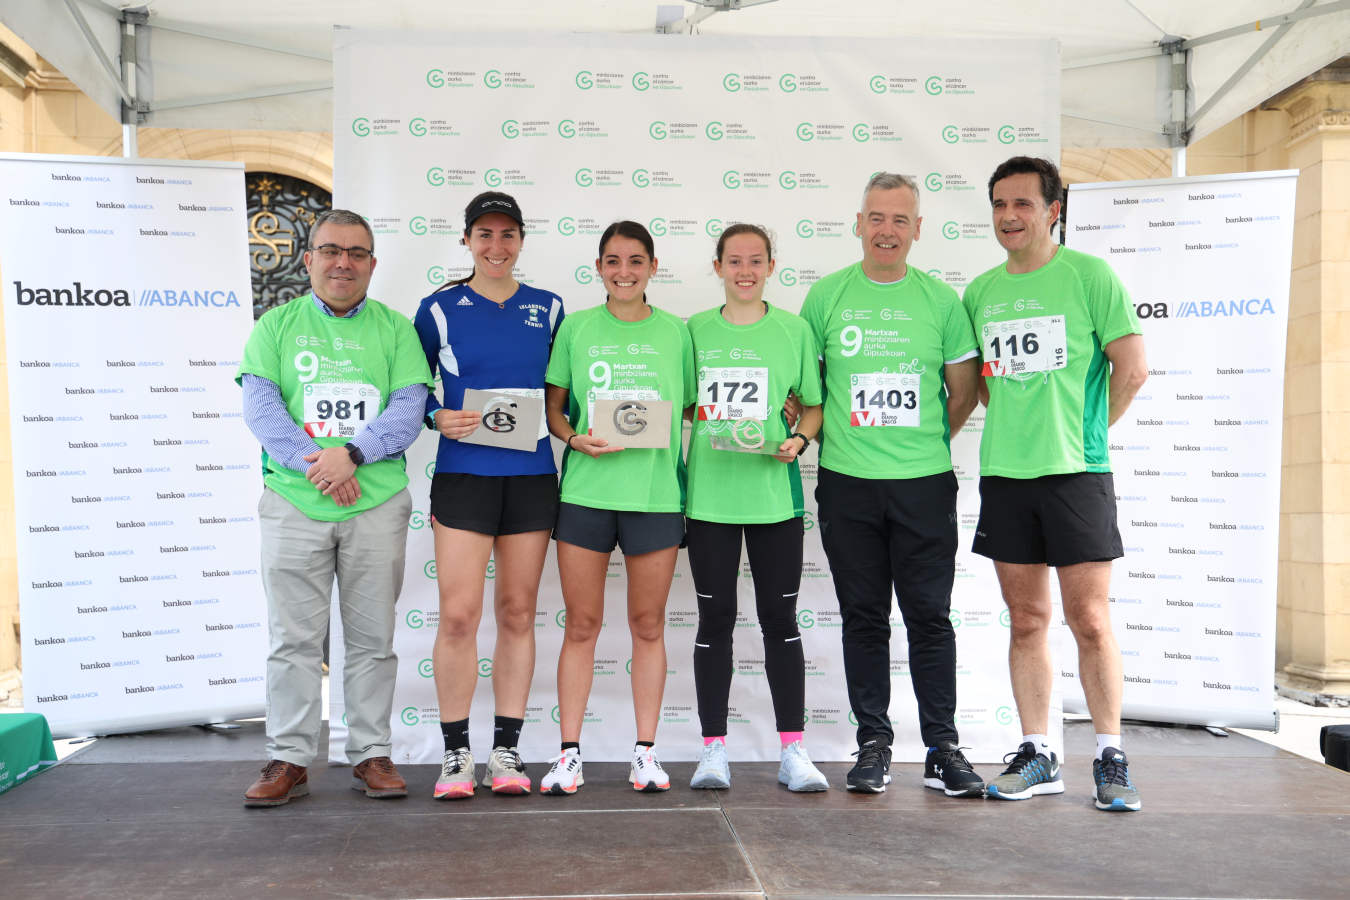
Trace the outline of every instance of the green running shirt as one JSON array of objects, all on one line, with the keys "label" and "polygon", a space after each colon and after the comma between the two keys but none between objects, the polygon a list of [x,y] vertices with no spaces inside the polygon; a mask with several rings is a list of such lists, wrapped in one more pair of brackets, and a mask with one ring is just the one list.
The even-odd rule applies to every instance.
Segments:
[{"label": "green running shirt", "polygon": [[801,317],[766,304],[766,315],[751,325],[733,325],[723,318],[720,308],[703,311],[691,317],[688,324],[697,363],[698,398],[689,450],[687,517],[719,523],[773,523],[804,515],[803,494],[798,462],[784,464],[770,455],[713,448],[710,440],[714,432],[744,443],[776,449],[790,434],[782,406],[789,392],[795,391],[807,407],[821,404],[818,352],[809,327]]},{"label": "green running shirt", "polygon": [[1142,333],[1133,305],[1122,283],[1104,259],[1060,246],[1048,264],[1030,273],[1010,274],[1002,264],[971,281],[963,297],[981,344],[983,376],[990,395],[980,448],[981,475],[1017,478],[1084,472],[1111,472],[1107,439],[1110,365],[1102,347],[1123,336]]},{"label": "green running shirt", "polygon": [[821,466],[857,478],[909,479],[951,471],[944,366],[975,357],[977,346],[968,316],[953,288],[911,265],[902,281],[882,285],[867,278],[859,262],[816,281],[804,301],[801,315],[810,325],[821,351],[825,371]]}]

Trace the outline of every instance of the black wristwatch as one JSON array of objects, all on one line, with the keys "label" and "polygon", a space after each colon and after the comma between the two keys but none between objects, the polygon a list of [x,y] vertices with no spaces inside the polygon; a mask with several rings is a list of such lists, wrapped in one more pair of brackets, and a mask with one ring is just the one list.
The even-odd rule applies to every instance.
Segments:
[{"label": "black wristwatch", "polygon": [[348,452],[350,458],[354,465],[359,466],[365,463],[365,458],[363,453],[357,446],[349,442],[345,444],[345,448]]},{"label": "black wristwatch", "polygon": [[790,437],[802,439],[802,448],[797,455],[799,457],[805,453],[810,447],[810,438],[799,432],[797,432],[790,435]]}]

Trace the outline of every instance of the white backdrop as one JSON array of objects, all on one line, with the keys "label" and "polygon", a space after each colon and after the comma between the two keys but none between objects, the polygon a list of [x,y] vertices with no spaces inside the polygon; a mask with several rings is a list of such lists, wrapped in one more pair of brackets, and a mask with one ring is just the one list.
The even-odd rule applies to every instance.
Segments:
[{"label": "white backdrop", "polygon": [[258,542],[255,507],[261,485],[258,447],[242,423],[234,370],[252,322],[241,165],[52,156],[0,155],[0,191],[8,199],[0,225],[0,262],[9,386],[25,685],[28,710],[44,714],[58,738],[244,718],[262,712],[266,620],[257,568]]},{"label": "white backdrop", "polygon": [[[1125,556],[1112,573],[1113,622],[1125,659],[1124,715],[1143,719],[1275,730],[1276,722],[1273,685],[1283,393],[1296,171],[1071,186],[1067,245],[1108,259],[1136,302],[1146,342],[1151,377],[1131,408],[1109,434]],[[1067,703],[1083,708],[1070,641],[1063,686]]]},{"label": "white backdrop", "polygon": [[[768,299],[795,312],[812,282],[861,256],[852,227],[867,177],[880,168],[912,174],[922,186],[923,228],[910,263],[942,276],[957,289],[1003,256],[992,236],[984,181],[998,162],[1019,152],[1058,158],[1058,58],[1053,41],[838,40],[529,34],[471,36],[339,31],[335,51],[335,202],[371,217],[380,261],[371,293],[411,315],[419,299],[448,279],[467,273],[470,261],[458,245],[464,204],[477,192],[495,187],[517,195],[528,219],[518,278],[561,293],[572,311],[604,300],[592,271],[599,232],[614,219],[633,218],[652,228],[662,269],[648,290],[652,302],[684,316],[722,301],[711,268],[715,237],[726,223],[741,220],[764,223],[778,236],[778,272]],[[959,728],[975,759],[994,762],[1019,737],[1006,670],[1007,622],[989,564],[961,551],[953,604],[959,651]],[[434,440],[429,433],[409,452],[415,502],[397,646],[400,658],[395,740],[397,761],[435,761],[441,752],[430,656],[437,606],[427,501]],[[844,759],[855,747],[841,664],[840,617],[811,511],[799,614],[807,660],[808,745],[818,758]],[[583,742],[588,759],[627,759],[633,740],[621,559],[616,553]],[[669,672],[658,748],[666,759],[694,759],[700,746],[691,665],[696,606],[683,553],[668,607]],[[778,755],[747,568],[735,649],[729,752],[739,759],[774,759]],[[521,752],[531,761],[557,754],[555,670],[564,610],[550,555],[537,618],[538,660]],[[893,715],[898,759],[922,758],[899,612],[893,615]],[[960,482],[961,544],[968,548],[977,512],[978,416],[954,444]],[[472,713],[473,743],[485,752],[491,729],[490,659],[493,636],[490,599],[479,641],[481,682]],[[334,691],[332,759],[341,760],[341,697]],[[815,482],[814,454],[802,469],[809,497]]]}]

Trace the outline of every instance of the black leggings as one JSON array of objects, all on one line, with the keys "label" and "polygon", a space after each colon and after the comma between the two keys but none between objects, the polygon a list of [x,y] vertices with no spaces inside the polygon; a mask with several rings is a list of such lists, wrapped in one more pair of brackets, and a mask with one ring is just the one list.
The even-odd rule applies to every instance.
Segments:
[{"label": "black leggings", "polygon": [[771,524],[727,524],[687,519],[687,547],[698,602],[699,620],[694,652],[694,669],[699,716],[704,737],[724,736],[727,732],[728,700],[733,669],[732,643],[736,618],[742,532],[745,539],[755,590],[757,613],[764,642],[765,669],[775,712],[776,729],[781,732],[798,732],[804,729],[804,658],[796,618],[796,606],[802,567],[803,519],[798,517]]}]

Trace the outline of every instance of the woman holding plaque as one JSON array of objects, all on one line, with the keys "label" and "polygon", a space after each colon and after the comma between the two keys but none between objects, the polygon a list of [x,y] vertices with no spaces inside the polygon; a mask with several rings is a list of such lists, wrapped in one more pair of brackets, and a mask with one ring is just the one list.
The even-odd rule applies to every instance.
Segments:
[{"label": "woman holding plaque", "polygon": [[475,196],[466,209],[463,242],[474,258],[471,276],[446,285],[422,301],[414,320],[430,366],[439,368],[443,397],[428,396],[426,422],[440,434],[431,498],[440,616],[432,656],[445,752],[433,796],[439,800],[471,797],[476,778],[469,740],[469,713],[480,672],[476,636],[483,611],[484,579],[492,565],[497,636],[491,664],[495,709],[494,738],[482,783],[496,793],[527,794],[531,785],[517,749],[535,662],[534,623],[540,579],[557,507],[556,467],[543,416],[544,374],[553,340],[565,316],[559,296],[519,283],[512,275],[524,238],[523,216],[514,197],[491,190]]},{"label": "woman holding plaque", "polygon": [[611,225],[602,234],[596,266],[607,292],[604,304],[571,315],[559,330],[546,374],[549,428],[566,445],[558,519],[554,534],[567,617],[557,674],[562,752],[541,782],[541,792],[570,795],[583,783],[579,739],[592,681],[596,644],[603,620],[608,562],[616,545],[623,551],[627,576],[627,617],[632,644],[631,677],[637,736],[629,777],[635,791],[667,791],[670,781],[653,752],[666,673],[665,610],[679,546],[683,540],[684,468],[681,449],[683,412],[695,399],[694,363],[688,329],[679,317],[647,304],[646,287],[658,268],[652,237],[642,224],[625,220]]},{"label": "woman holding plaque", "polygon": [[[747,547],[764,650],[764,671],[770,689],[781,750],[778,780],[792,791],[824,791],[829,786],[804,749],[804,658],[795,615],[803,553],[803,493],[798,461],[820,428],[822,395],[817,351],[808,324],[798,316],[768,304],[762,296],[775,267],[770,238],[760,226],[737,223],[725,229],[718,240],[713,268],[724,284],[724,303],[691,317],[688,324],[698,360],[698,397],[689,452],[687,544],[699,611],[693,663],[704,748],[690,787],[727,789],[730,785],[726,740],[742,536]],[[788,393],[796,394],[803,408],[794,433],[782,409]]]}]

